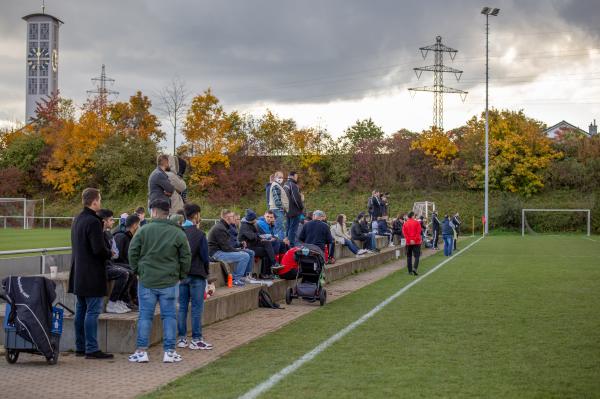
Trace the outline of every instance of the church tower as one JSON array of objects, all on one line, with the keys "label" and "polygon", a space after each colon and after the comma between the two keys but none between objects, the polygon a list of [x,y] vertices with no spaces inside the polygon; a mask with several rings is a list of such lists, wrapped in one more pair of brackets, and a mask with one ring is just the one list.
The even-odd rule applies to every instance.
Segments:
[{"label": "church tower", "polygon": [[45,13],[42,7],[42,13],[36,13],[27,15],[22,18],[27,22],[27,44],[26,67],[26,123],[30,122],[31,118],[35,117],[35,113],[37,104],[54,92],[58,91],[58,58],[59,28],[63,22],[57,18]]}]

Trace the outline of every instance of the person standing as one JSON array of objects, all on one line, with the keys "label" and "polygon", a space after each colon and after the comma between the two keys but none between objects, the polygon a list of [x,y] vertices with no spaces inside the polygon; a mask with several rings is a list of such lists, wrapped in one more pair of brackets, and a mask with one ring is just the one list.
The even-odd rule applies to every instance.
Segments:
[{"label": "person standing", "polygon": [[451,256],[453,249],[454,233],[454,229],[448,215],[445,215],[441,225],[442,231],[442,236],[444,244],[444,256]]},{"label": "person standing", "polygon": [[274,180],[271,184],[269,192],[269,196],[268,209],[272,211],[275,217],[275,222],[274,233],[278,240],[283,241],[286,235],[284,229],[284,219],[286,210],[289,210],[289,200],[287,194],[282,185],[283,183],[283,174],[280,170],[274,173]]},{"label": "person standing", "polygon": [[433,211],[432,216],[432,245],[434,250],[438,250],[439,234],[440,226],[440,222],[436,211]]},{"label": "person standing", "polygon": [[176,190],[169,180],[169,178],[166,172],[170,171],[169,160],[169,156],[165,154],[160,154],[157,158],[157,167],[150,175],[148,181],[148,204],[150,204],[157,200],[165,201],[171,204],[170,198]]},{"label": "person standing", "polygon": [[[210,350],[214,347],[203,339],[202,330],[202,318],[204,307],[204,297],[209,270],[208,242],[204,233],[198,226],[201,220],[200,214],[201,208],[196,204],[191,203],[184,206],[185,220],[183,227],[189,243],[192,255],[191,266],[187,278],[181,281],[179,287],[178,338],[177,348],[188,348],[192,350]],[[188,308],[191,301],[191,316],[192,338],[188,345],[187,339],[187,322]]]},{"label": "person standing", "polygon": [[[421,251],[422,237],[422,230],[421,225],[418,221],[414,219],[414,212],[410,211],[408,214],[408,219],[403,225],[402,229],[406,242],[406,252],[408,273],[416,276],[419,274],[417,273]],[[413,263],[413,256],[414,258],[414,266]]]},{"label": "person standing", "polygon": [[460,221],[459,213],[457,211],[451,220],[452,224],[454,227],[455,234],[454,235],[454,250],[457,250],[457,243],[458,237],[460,233],[460,226],[462,223],[461,219]]},{"label": "person standing", "polygon": [[289,173],[288,179],[284,187],[286,193],[289,201],[289,209],[287,212],[287,216],[286,237],[291,247],[295,246],[296,242],[296,233],[298,229],[301,214],[303,213],[304,209],[303,195],[301,194],[297,184],[298,180],[298,174],[294,171]]},{"label": "person standing", "polygon": [[88,359],[111,359],[114,355],[100,351],[97,339],[98,318],[102,310],[103,298],[107,293],[107,282],[106,261],[111,258],[111,250],[106,244],[104,237],[102,219],[96,214],[101,208],[101,196],[99,190],[92,188],[86,188],[82,194],[83,211],[74,219],[71,231],[72,258],[68,292],[75,294],[77,298],[76,311],[74,323],[76,342],[76,356],[84,356]]},{"label": "person standing", "polygon": [[134,354],[129,356],[129,362],[145,363],[149,361],[147,350],[150,344],[149,340],[157,301],[160,307],[160,314],[163,324],[163,347],[164,351],[163,362],[168,363],[180,362],[183,358],[175,351],[177,330],[176,311],[176,299],[178,291],[178,282],[186,278],[190,268],[192,256],[186,235],[180,226],[168,220],[170,204],[163,200],[156,200],[150,204],[152,221],[138,232],[132,239],[129,250],[129,258],[132,269],[139,276],[138,289],[139,311],[137,337],[137,348]]}]

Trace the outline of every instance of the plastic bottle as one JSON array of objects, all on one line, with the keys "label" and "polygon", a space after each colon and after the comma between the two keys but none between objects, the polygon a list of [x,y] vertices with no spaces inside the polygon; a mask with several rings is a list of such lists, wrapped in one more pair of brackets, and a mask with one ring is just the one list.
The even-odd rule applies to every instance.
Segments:
[{"label": "plastic bottle", "polygon": [[228,274],[227,281],[227,286],[228,288],[232,288],[233,284],[233,281],[232,274]]}]

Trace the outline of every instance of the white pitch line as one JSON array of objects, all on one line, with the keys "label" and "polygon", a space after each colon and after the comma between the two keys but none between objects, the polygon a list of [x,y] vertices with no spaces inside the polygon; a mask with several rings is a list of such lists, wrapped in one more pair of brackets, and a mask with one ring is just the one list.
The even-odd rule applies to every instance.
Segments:
[{"label": "white pitch line", "polygon": [[475,241],[445,260],[440,263],[423,275],[419,277],[393,294],[373,308],[368,312],[317,346],[309,352],[306,353],[301,357],[249,391],[238,398],[242,399],[254,399],[269,390],[286,377],[314,358],[333,344],[364,323],[405,292],[425,278],[439,269],[455,257],[465,252],[472,246],[485,237],[481,237]]},{"label": "white pitch line", "polygon": [[584,238],[587,240],[589,240],[595,242],[600,242],[597,240],[595,240],[591,238],[587,237]]}]

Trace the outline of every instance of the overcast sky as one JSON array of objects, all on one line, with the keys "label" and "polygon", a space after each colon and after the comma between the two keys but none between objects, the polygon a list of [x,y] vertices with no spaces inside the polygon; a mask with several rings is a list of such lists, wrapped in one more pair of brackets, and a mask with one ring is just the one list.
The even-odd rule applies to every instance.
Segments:
[{"label": "overcast sky", "polygon": [[[433,84],[433,75],[424,73],[418,81],[411,68],[433,64],[433,53],[423,60],[418,48],[435,43],[435,35],[442,35],[443,43],[460,51],[453,62],[447,60],[448,65],[465,71],[459,83],[451,74],[444,75],[444,84],[470,92],[464,104],[457,95],[445,96],[444,128],[455,128],[485,108],[485,19],[479,12],[486,5],[502,8],[499,17],[490,17],[490,105],[499,108],[524,109],[527,114],[551,125],[564,119],[585,129],[594,117],[600,120],[600,0],[533,0],[485,2],[472,0],[447,0],[407,1],[395,0],[247,1],[153,0],[46,0],[46,12],[66,22],[60,29],[59,60],[59,85],[62,94],[82,104],[92,86],[90,78],[99,75],[101,64],[106,64],[107,74],[117,81],[111,88],[119,92],[118,100],[126,101],[138,88],[154,99],[157,91],[176,75],[185,81],[190,92],[198,94],[210,86],[227,109],[260,114],[268,107],[283,117],[294,117],[301,126],[322,126],[336,136],[358,119],[372,117],[388,134],[403,128],[419,131],[432,125],[432,93],[418,93],[413,99],[406,88]],[[0,0],[0,123],[24,120],[25,90],[26,23],[20,17],[40,10],[41,0]]]}]

